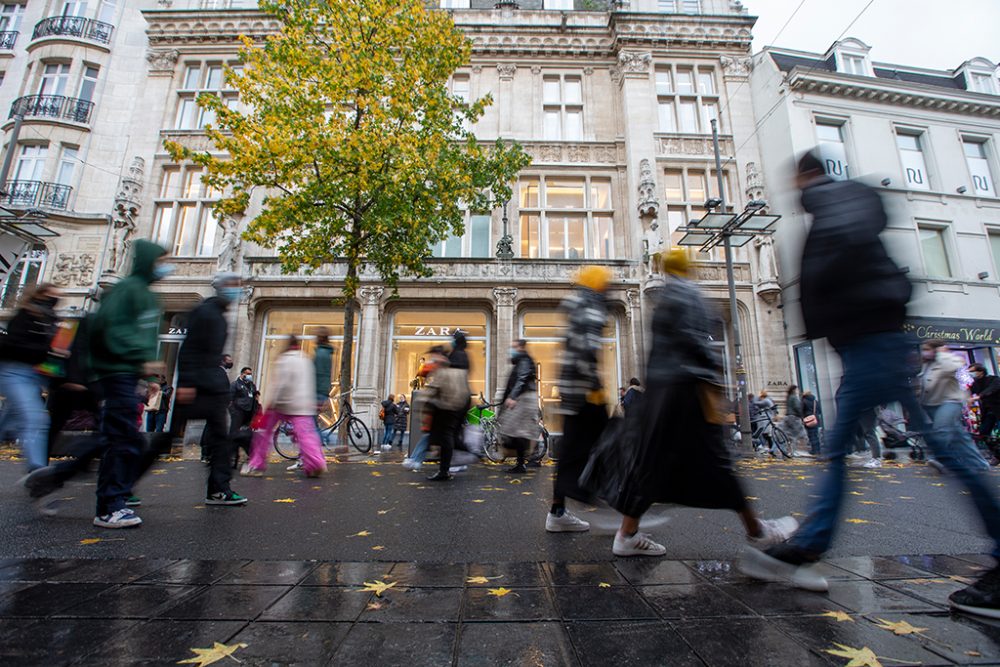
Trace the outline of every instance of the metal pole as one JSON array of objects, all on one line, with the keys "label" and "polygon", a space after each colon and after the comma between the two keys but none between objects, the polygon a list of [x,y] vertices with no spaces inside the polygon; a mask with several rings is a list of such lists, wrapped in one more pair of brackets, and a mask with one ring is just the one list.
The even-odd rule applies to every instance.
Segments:
[{"label": "metal pole", "polygon": [[[743,363],[741,338],[739,326],[731,242],[731,230],[727,229],[723,234],[728,287],[731,335],[733,344],[739,408],[739,418],[742,444],[746,452],[752,450],[751,431],[749,420],[749,407],[745,367]],[[721,210],[726,212],[726,197],[719,145],[717,119],[711,121],[715,162]]]},{"label": "metal pole", "polygon": [[6,186],[15,153],[23,119],[23,114],[17,112],[14,116],[14,122],[6,151],[4,155],[2,166],[0,166],[0,190],[6,191]]}]

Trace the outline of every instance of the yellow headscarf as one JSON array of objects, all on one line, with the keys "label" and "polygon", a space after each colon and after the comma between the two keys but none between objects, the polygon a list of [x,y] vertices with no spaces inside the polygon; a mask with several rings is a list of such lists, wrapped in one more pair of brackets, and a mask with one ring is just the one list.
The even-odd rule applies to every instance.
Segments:
[{"label": "yellow headscarf", "polygon": [[675,247],[660,255],[660,267],[663,272],[673,275],[683,277],[687,277],[690,270],[691,261],[688,252],[684,249]]},{"label": "yellow headscarf", "polygon": [[612,278],[611,272],[607,267],[590,265],[580,269],[573,281],[577,284],[586,287],[598,292],[604,292],[607,288]]}]

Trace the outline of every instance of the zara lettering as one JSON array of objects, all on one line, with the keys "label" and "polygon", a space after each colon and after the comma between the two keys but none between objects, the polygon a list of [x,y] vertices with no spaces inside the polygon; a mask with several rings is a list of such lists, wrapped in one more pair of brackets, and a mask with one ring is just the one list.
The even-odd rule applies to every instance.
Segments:
[{"label": "zara lettering", "polygon": [[445,327],[421,326],[416,327],[413,335],[420,336],[451,336],[453,332],[459,330],[459,328]]}]

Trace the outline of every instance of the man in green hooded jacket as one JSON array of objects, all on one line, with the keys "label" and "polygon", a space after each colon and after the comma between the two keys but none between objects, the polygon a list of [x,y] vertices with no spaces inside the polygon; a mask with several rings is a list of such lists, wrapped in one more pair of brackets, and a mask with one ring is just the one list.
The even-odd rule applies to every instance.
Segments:
[{"label": "man in green hooded jacket", "polygon": [[97,490],[97,507],[93,525],[108,528],[138,527],[143,521],[125,504],[131,493],[137,471],[142,467],[144,441],[138,429],[137,418],[140,400],[137,390],[140,379],[157,373],[157,343],[162,314],[159,297],[149,288],[152,283],[171,274],[174,268],[164,261],[168,251],[158,245],[142,239],[134,242],[133,268],[130,275],[113,286],[103,297],[100,308],[94,316],[90,337],[92,370],[98,381],[104,401],[101,413],[101,435],[107,448],[100,465]]}]

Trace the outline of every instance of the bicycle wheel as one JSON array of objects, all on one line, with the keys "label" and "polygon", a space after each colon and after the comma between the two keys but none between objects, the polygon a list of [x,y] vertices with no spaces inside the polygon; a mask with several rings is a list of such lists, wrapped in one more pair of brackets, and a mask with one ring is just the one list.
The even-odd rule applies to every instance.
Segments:
[{"label": "bicycle wheel", "polygon": [[291,423],[287,421],[281,421],[274,430],[273,441],[273,445],[276,452],[283,458],[290,460],[297,460],[300,455],[298,444],[295,438],[293,428]]},{"label": "bicycle wheel", "polygon": [[529,460],[532,463],[537,463],[543,461],[548,451],[549,441],[549,434],[547,430],[543,428],[533,453]]},{"label": "bicycle wheel", "polygon": [[484,437],[484,453],[491,462],[500,463],[506,458],[502,449],[499,435],[496,431],[495,424],[492,422],[483,423]]},{"label": "bicycle wheel", "polygon": [[362,454],[367,454],[371,452],[372,446],[372,437],[370,432],[366,425],[358,418],[353,416],[349,418],[347,425],[347,435],[351,445]]},{"label": "bicycle wheel", "polygon": [[773,442],[785,458],[792,458],[791,448],[787,434],[779,428],[775,427],[771,434]]}]

